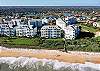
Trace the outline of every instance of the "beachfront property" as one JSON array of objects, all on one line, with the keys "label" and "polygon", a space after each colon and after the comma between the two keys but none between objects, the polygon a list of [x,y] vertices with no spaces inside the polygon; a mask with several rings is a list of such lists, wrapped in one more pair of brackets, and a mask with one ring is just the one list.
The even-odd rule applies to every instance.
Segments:
[{"label": "beachfront property", "polygon": [[45,25],[49,24],[48,23],[48,19],[44,18],[42,20],[42,24]]},{"label": "beachfront property", "polygon": [[15,26],[20,25],[21,21],[21,19],[12,19],[12,23],[13,22]]},{"label": "beachfront property", "polygon": [[72,16],[70,17],[65,17],[64,19],[67,24],[68,25],[72,25],[77,23],[77,21],[76,17]]},{"label": "beachfront property", "polygon": [[67,25],[61,18],[60,18],[59,17],[56,21],[56,25],[59,26],[63,31],[64,29]]},{"label": "beachfront property", "polygon": [[[50,38],[60,38],[61,36],[61,30],[62,30],[66,33],[64,34],[67,40],[68,39],[72,39],[73,38],[74,39],[76,37],[77,33],[76,34],[76,30],[74,27],[75,30],[70,30],[74,28],[69,28],[68,27],[68,26],[66,22],[62,18],[58,18],[58,19],[54,17],[50,17],[52,16],[48,17],[47,17],[43,19],[28,19],[24,20],[20,19],[14,19],[10,20],[10,18],[8,21],[4,21],[8,23],[7,24],[4,28],[1,26],[2,27],[1,30],[1,34],[4,35],[10,36],[14,35],[20,37],[32,37],[36,35],[40,35],[41,37]],[[43,21],[44,19],[45,23],[46,23],[48,24],[44,24]],[[55,25],[53,22],[55,19]],[[67,31],[65,29],[66,27]]]},{"label": "beachfront property", "polygon": [[30,25],[33,29],[34,27],[41,28],[42,26],[42,20],[40,19],[32,19],[28,21],[28,25]]},{"label": "beachfront property", "polygon": [[76,38],[79,34],[80,33],[80,29],[78,28],[79,27],[73,24],[74,25],[67,25],[67,23],[63,20],[60,18],[59,17],[56,21],[56,25],[58,25],[64,32],[64,38],[68,39],[72,39],[71,40]]},{"label": "beachfront property", "polygon": [[16,36],[21,37],[32,37],[36,35],[37,33],[37,27],[33,28],[29,25],[25,24],[21,24],[17,26],[16,29]]},{"label": "beachfront property", "polygon": [[25,21],[26,20],[23,21],[20,20],[22,19],[13,19],[8,21],[4,19],[4,21],[5,23],[0,24],[0,34],[2,35],[9,36],[13,36],[26,37],[32,37],[36,35],[37,33],[37,28],[42,26],[42,21],[39,19],[35,19],[31,21],[29,20],[30,21],[27,23],[26,21],[28,21],[28,20]]},{"label": "beachfront property", "polygon": [[57,17],[51,16],[46,16],[48,17],[44,17],[42,20],[42,24],[45,25],[56,25],[56,21]]},{"label": "beachfront property", "polygon": [[7,17],[4,19],[2,19],[2,21],[0,25],[0,34],[3,36],[15,36],[15,35],[16,29],[15,31],[16,28],[15,27],[19,24],[20,24],[21,19],[11,19],[11,17]]},{"label": "beachfront property", "polygon": [[12,27],[6,23],[2,23],[1,25],[0,23],[0,35],[5,36],[14,36],[15,35],[15,31],[13,27]]},{"label": "beachfront property", "polygon": [[65,36],[64,35],[65,39],[72,39],[70,40],[74,39],[79,35],[80,31],[79,27],[75,25],[68,25],[68,26],[64,28],[64,32]]},{"label": "beachfront property", "polygon": [[64,13],[64,18],[63,19],[67,24],[68,25],[76,24],[77,23],[77,19],[73,14],[69,13]]},{"label": "beachfront property", "polygon": [[61,29],[57,26],[51,25],[53,26],[47,25],[46,25],[42,27],[41,30],[41,37],[50,38],[60,38],[61,36]]}]

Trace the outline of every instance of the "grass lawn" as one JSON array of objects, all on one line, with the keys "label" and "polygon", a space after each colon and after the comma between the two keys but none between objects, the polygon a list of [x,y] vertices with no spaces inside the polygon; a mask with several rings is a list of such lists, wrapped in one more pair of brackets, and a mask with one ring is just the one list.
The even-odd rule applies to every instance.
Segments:
[{"label": "grass lawn", "polygon": [[96,28],[95,30],[94,28],[83,25],[81,25],[83,29],[87,30],[91,32],[96,32]]},{"label": "grass lawn", "polygon": [[23,47],[21,48],[26,47],[31,48],[29,47],[36,48],[42,48],[40,47],[45,48],[51,48],[49,49],[53,48],[51,49],[59,48],[63,48],[64,40],[62,38],[52,39],[42,39],[38,37],[34,38],[24,38],[26,37],[20,38],[16,37],[12,38],[6,37],[0,37],[0,45],[10,47],[16,47],[14,46],[19,47]]},{"label": "grass lawn", "polygon": [[0,43],[8,44],[13,45],[32,45],[37,46],[39,43],[39,38],[14,38],[4,37],[0,37]]},{"label": "grass lawn", "polygon": [[56,39],[47,39],[45,40],[52,41],[57,41],[61,42],[65,40],[62,38],[58,38]]},{"label": "grass lawn", "polygon": [[82,27],[82,30],[84,30],[95,33],[95,31],[96,33],[98,29],[96,29],[91,26],[90,27],[85,25],[80,24],[78,25]]},{"label": "grass lawn", "polygon": [[34,40],[34,39],[22,38],[18,38],[16,39],[11,39],[10,43],[12,44],[19,45],[32,45]]}]

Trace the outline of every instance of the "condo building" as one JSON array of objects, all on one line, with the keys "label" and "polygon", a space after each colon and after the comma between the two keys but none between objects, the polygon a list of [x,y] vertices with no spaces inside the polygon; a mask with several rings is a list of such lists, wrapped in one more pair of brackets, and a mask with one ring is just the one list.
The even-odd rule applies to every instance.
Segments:
[{"label": "condo building", "polygon": [[48,16],[42,19],[42,24],[45,25],[56,25],[56,21],[57,17],[53,16]]},{"label": "condo building", "polygon": [[56,21],[56,25],[59,26],[63,31],[66,26],[66,23],[60,18],[59,17]]},{"label": "condo building", "polygon": [[34,28],[34,27],[41,28],[42,26],[42,20],[40,19],[32,19],[28,21],[28,25],[29,25]]},{"label": "condo building", "polygon": [[32,37],[36,35],[37,33],[37,27],[33,28],[26,24],[27,25],[23,24],[25,25],[22,24],[16,27],[16,36],[23,37]]},{"label": "condo building", "polygon": [[44,25],[41,29],[41,37],[50,38],[60,38],[61,36],[61,29],[57,26],[55,26],[51,25],[53,26],[47,25],[45,27]]},{"label": "condo building", "polygon": [[12,27],[6,23],[2,23],[1,25],[0,23],[0,35],[5,36],[14,36],[15,35],[15,31],[13,27]]},{"label": "condo building", "polygon": [[79,35],[80,31],[79,27],[75,25],[69,25],[64,29],[65,39],[72,39],[70,40],[74,39]]}]

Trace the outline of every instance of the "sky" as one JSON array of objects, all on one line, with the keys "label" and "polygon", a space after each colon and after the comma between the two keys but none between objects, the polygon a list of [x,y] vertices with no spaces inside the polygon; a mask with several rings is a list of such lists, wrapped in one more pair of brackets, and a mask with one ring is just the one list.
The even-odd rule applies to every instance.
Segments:
[{"label": "sky", "polygon": [[0,6],[100,6],[100,0],[0,0]]}]

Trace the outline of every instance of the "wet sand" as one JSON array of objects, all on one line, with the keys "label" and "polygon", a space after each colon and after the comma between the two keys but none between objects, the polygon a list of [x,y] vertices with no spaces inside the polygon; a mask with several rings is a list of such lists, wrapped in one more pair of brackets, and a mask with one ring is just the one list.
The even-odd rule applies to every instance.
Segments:
[{"label": "wet sand", "polygon": [[63,62],[74,63],[83,63],[84,65],[85,62],[89,62],[96,63],[100,64],[100,53],[93,53],[79,52],[75,51],[77,52],[71,52],[73,51],[68,52],[68,53],[56,50],[38,50],[32,49],[34,50],[22,49],[0,49],[0,57],[30,57],[42,59],[47,59],[58,60]]}]

